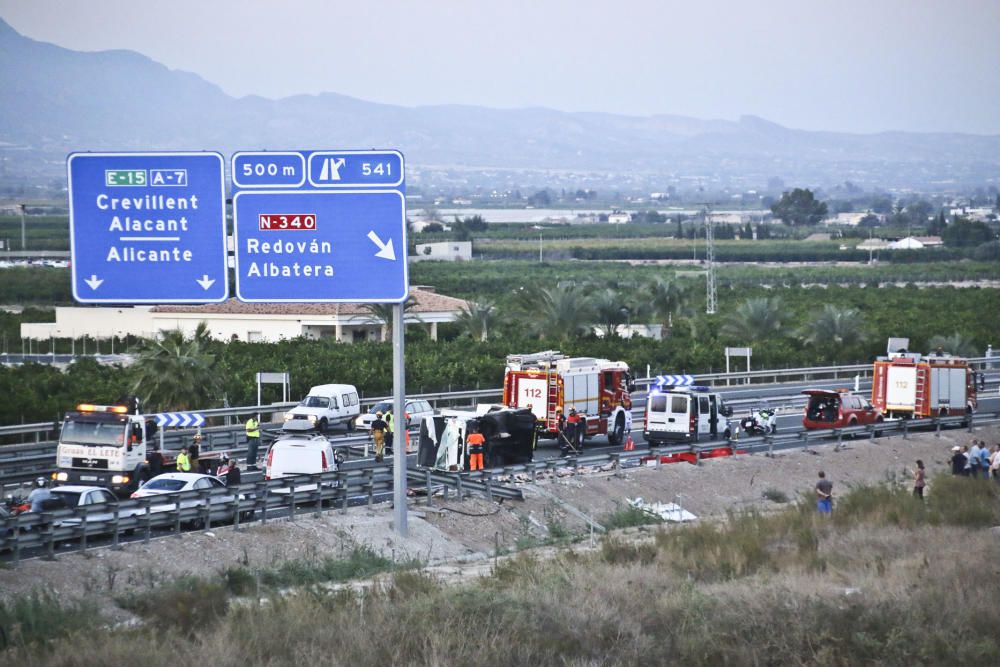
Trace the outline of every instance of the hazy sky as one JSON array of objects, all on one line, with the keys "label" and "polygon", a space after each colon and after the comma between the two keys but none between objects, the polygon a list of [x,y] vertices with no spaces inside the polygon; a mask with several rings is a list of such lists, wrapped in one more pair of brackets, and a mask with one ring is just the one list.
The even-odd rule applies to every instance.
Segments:
[{"label": "hazy sky", "polygon": [[195,72],[235,96],[254,94],[275,98],[301,93],[336,92],[373,101],[409,106],[454,103],[501,107],[547,107],[569,111],[597,111],[643,115],[662,113],[730,119],[751,113],[796,128],[866,132],[890,129],[1000,133],[1000,0],[574,0],[509,0],[486,3],[473,0],[159,0],[0,0],[0,16],[25,36],[77,50],[133,49],[171,68]]}]

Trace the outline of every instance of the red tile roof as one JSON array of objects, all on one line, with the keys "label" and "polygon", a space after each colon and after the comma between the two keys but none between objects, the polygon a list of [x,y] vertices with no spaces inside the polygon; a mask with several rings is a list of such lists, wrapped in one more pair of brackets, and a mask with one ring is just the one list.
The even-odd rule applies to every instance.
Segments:
[{"label": "red tile roof", "polygon": [[[152,311],[156,313],[248,314],[271,315],[350,315],[369,314],[363,303],[246,303],[233,299],[222,303],[193,306],[179,305],[154,307]],[[428,289],[414,287],[410,289],[411,303],[407,309],[408,313],[453,312],[468,308],[468,301],[440,294]]]}]

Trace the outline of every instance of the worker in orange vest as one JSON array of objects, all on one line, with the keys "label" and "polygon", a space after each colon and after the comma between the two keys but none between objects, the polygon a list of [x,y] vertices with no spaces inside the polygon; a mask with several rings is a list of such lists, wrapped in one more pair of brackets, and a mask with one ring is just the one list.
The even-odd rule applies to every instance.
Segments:
[{"label": "worker in orange vest", "polygon": [[468,446],[469,454],[470,471],[483,470],[484,466],[483,460],[484,456],[485,439],[483,435],[477,431],[474,430],[467,435],[466,442]]}]

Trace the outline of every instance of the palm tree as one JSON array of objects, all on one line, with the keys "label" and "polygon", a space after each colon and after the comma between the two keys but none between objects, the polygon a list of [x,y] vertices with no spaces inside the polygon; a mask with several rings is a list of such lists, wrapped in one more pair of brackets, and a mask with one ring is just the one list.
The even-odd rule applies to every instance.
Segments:
[{"label": "palm tree", "polygon": [[595,316],[596,325],[606,338],[618,336],[618,328],[630,321],[631,310],[625,303],[622,293],[610,288],[605,288],[594,293],[589,300]]},{"label": "palm tree", "polygon": [[929,342],[929,346],[930,350],[936,350],[940,348],[945,352],[956,356],[965,357],[974,357],[978,356],[978,350],[975,346],[972,341],[966,338],[961,334],[956,332],[948,336],[937,335],[931,338]]},{"label": "palm tree", "polygon": [[523,316],[528,327],[542,339],[565,340],[581,335],[588,330],[588,323],[592,321],[590,304],[583,290],[573,282],[560,282],[556,287],[545,287],[521,288],[515,293],[514,306]]},{"label": "palm tree", "polygon": [[859,310],[852,308],[843,308],[827,303],[821,312],[817,314],[803,326],[802,333],[803,341],[820,351],[820,355],[831,360],[836,359],[844,350],[863,342],[866,337],[863,317]]},{"label": "palm tree", "polygon": [[684,285],[676,281],[665,280],[661,277],[657,277],[646,288],[649,305],[654,317],[661,323],[669,336],[674,324],[674,319],[679,317],[687,299],[688,291]]},{"label": "palm tree", "polygon": [[496,318],[496,308],[492,302],[485,301],[479,303],[469,302],[468,306],[460,311],[455,321],[464,332],[468,333],[470,337],[484,342],[488,340],[489,329],[494,325]]},{"label": "palm tree", "polygon": [[748,342],[760,342],[772,337],[778,337],[782,335],[782,308],[780,299],[774,298],[761,297],[748,299],[741,304],[732,312],[728,314],[720,330],[721,335]]},{"label": "palm tree", "polygon": [[212,342],[206,323],[201,321],[190,339],[179,329],[160,331],[157,339],[145,341],[140,348],[132,369],[133,382],[132,392],[141,398],[149,410],[185,410],[210,405],[216,401],[221,393],[221,380],[216,367],[217,358],[211,351]]},{"label": "palm tree", "polygon": [[[396,303],[367,303],[363,305],[364,310],[381,325],[381,333],[380,340],[384,342],[390,339],[393,327],[393,313]],[[406,322],[419,322],[420,318],[414,315],[412,316],[407,312],[411,307],[417,304],[416,299],[409,295],[403,305],[403,317],[404,327]]]}]

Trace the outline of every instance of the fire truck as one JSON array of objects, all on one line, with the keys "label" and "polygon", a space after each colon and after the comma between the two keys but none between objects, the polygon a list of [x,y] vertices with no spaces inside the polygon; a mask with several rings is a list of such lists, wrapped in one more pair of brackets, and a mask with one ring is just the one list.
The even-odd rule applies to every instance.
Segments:
[{"label": "fire truck", "polygon": [[903,352],[880,358],[874,362],[872,393],[872,403],[890,418],[921,418],[937,416],[951,416],[969,414],[977,408],[977,384],[982,382],[983,376],[972,369],[966,359],[945,354],[923,355],[916,353]]},{"label": "fire truck", "polygon": [[586,435],[607,434],[611,446],[623,445],[632,425],[630,392],[636,388],[627,363],[587,357],[567,357],[556,351],[546,351],[532,354],[507,356],[502,403],[507,407],[530,409],[536,418],[539,435],[543,437],[557,437],[560,409],[567,418],[572,408],[585,416]]}]

